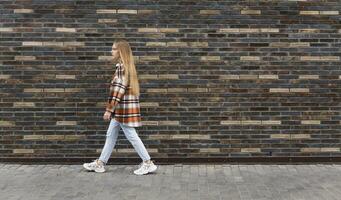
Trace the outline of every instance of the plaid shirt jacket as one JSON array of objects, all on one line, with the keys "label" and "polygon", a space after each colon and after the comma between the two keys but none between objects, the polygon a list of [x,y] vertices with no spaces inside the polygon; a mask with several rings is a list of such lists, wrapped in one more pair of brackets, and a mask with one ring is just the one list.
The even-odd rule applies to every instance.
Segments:
[{"label": "plaid shirt jacket", "polygon": [[118,63],[116,66],[117,67],[113,79],[111,80],[108,99],[106,103],[106,111],[112,112],[111,116],[117,121],[127,126],[134,127],[138,127],[142,126],[141,119],[140,108],[139,97],[132,94],[131,92],[131,88],[128,84],[124,77],[124,69],[123,64]]}]

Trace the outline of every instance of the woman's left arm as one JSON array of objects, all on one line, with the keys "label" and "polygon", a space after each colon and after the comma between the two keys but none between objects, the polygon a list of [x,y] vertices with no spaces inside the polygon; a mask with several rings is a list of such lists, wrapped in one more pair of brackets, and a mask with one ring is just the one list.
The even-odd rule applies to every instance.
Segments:
[{"label": "woman's left arm", "polygon": [[124,76],[114,79],[113,82],[112,82],[110,87],[109,96],[106,105],[106,111],[113,112],[116,106],[122,99],[126,91],[127,87],[127,83],[125,80]]}]

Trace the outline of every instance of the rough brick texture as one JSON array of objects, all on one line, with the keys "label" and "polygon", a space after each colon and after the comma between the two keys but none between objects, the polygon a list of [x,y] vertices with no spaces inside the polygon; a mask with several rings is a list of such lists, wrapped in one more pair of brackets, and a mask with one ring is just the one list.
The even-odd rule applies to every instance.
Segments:
[{"label": "rough brick texture", "polygon": [[[190,1],[103,1],[99,0],[65,1],[25,1],[3,0],[0,5],[0,81],[1,85],[0,108],[0,158],[53,158],[57,159],[98,157],[103,146],[108,125],[102,118],[111,75],[115,67],[109,58],[112,42],[117,38],[126,38],[132,46],[141,86],[141,108],[143,127],[136,128],[153,158],[217,158],[294,157],[303,156],[312,157],[340,157],[341,137],[341,59],[341,34],[340,15],[341,7],[339,1],[272,1],[268,0],[252,1],[247,0],[223,1],[194,0]],[[139,158],[121,131],[112,158]]]}]

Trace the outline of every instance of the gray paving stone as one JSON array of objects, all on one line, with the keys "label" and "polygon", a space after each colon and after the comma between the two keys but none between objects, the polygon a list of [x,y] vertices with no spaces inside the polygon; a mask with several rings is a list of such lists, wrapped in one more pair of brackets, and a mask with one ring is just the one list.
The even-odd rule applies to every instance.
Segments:
[{"label": "gray paving stone", "polygon": [[318,164],[312,165],[233,165],[226,164],[220,165],[160,165],[157,173],[144,176],[135,176],[132,171],[137,168],[137,165],[112,165],[106,166],[106,173],[89,172],[83,169],[81,165],[34,165],[0,164],[0,199],[23,199],[27,200],[46,199],[58,200],[63,199],[135,199],[139,200],[146,199],[167,199],[178,200],[199,199],[264,200],[305,200],[339,200],[341,195],[339,186],[341,181],[340,166],[335,164],[327,165]]}]

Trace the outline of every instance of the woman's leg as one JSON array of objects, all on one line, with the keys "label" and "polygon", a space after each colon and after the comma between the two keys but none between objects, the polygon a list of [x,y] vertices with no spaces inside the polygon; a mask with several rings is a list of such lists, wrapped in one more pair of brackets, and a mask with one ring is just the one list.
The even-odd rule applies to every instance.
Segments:
[{"label": "woman's leg", "polygon": [[121,126],[127,139],[130,141],[133,146],[135,150],[143,161],[147,161],[150,160],[150,156],[147,151],[143,143],[137,133],[134,127],[129,127],[122,124],[121,125]]},{"label": "woman's leg", "polygon": [[117,140],[118,135],[120,127],[118,122],[112,118],[106,134],[106,139],[105,144],[103,148],[100,156],[99,159],[101,161],[105,164],[107,163],[110,157]]}]

